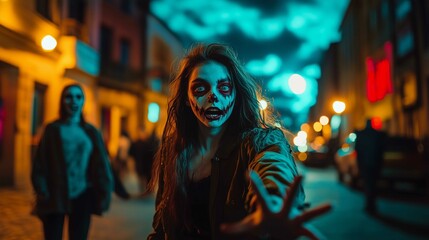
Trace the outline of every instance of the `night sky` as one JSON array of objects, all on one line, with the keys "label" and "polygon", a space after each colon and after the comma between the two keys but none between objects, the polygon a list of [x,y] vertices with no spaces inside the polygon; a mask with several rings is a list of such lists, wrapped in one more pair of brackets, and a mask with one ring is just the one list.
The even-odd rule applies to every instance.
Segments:
[{"label": "night sky", "polygon": [[[268,100],[281,115],[284,125],[292,130],[307,120],[308,109],[315,104],[317,93],[317,81],[320,77],[319,61],[323,52],[328,49],[330,43],[341,40],[341,35],[338,30],[349,0],[221,0],[203,1],[197,0],[151,0],[151,12],[166,23],[181,39],[186,48],[196,42],[221,42],[232,46],[238,53],[239,57],[250,71],[262,85]],[[288,83],[289,77],[293,74],[299,74],[305,79],[306,87],[304,93],[297,95],[290,90]]]}]

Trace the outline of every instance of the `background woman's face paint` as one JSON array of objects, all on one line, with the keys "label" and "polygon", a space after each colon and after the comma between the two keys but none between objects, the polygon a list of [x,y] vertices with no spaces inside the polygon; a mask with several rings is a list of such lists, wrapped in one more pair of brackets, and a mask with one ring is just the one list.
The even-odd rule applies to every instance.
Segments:
[{"label": "background woman's face paint", "polygon": [[66,112],[71,116],[80,115],[84,102],[84,97],[83,93],[80,88],[72,86],[68,89],[65,92],[63,100],[62,100],[65,107]]},{"label": "background woman's face paint", "polygon": [[196,68],[192,72],[189,80],[188,95],[188,99],[193,112],[201,123],[208,127],[221,127],[228,119],[232,113],[236,96],[236,92],[232,85],[227,69],[223,65],[213,61],[210,61]]}]

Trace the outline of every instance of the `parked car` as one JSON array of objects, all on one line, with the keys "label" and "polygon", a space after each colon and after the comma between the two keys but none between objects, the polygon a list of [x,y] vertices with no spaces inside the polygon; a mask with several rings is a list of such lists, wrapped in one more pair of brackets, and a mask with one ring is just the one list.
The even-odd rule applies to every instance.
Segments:
[{"label": "parked car", "polygon": [[424,146],[423,142],[413,138],[398,136],[389,136],[386,141],[386,146],[384,154],[383,166],[381,180],[385,183],[388,188],[396,191],[429,194],[429,161],[425,157],[424,150],[429,146]]},{"label": "parked car", "polygon": [[342,144],[341,148],[338,149],[334,157],[335,163],[337,169],[338,179],[339,181],[354,187],[356,186],[359,178],[359,172],[357,163],[356,152],[354,148],[354,142],[346,141],[346,143]]},{"label": "parked car", "polygon": [[[417,139],[401,136],[387,136],[383,157],[383,165],[379,181],[379,185],[386,191],[403,192],[411,192],[429,195],[429,161],[427,152],[429,147],[429,143],[418,141]],[[356,152],[354,148],[354,142],[347,138],[345,142],[337,151],[335,155],[335,164],[337,168],[338,180],[353,187],[359,186],[359,172]]]}]

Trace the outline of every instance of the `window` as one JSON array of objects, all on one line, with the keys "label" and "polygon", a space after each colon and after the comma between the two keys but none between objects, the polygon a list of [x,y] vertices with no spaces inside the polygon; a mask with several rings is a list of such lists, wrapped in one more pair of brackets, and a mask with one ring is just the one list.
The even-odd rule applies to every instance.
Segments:
[{"label": "window", "polygon": [[74,1],[69,1],[69,13],[68,17],[76,20],[80,23],[84,23],[85,21],[85,13],[86,5],[85,0],[72,0]]},{"label": "window", "polygon": [[150,80],[150,89],[156,92],[161,92],[162,90],[162,80],[159,78],[155,78]]},{"label": "window", "polygon": [[411,11],[411,7],[412,8],[410,0],[396,0],[395,3],[395,17],[397,22],[399,22],[403,20],[408,16]]},{"label": "window", "polygon": [[103,26],[101,27],[100,36],[100,53],[102,61],[109,61],[111,60],[112,40],[113,35],[112,31],[109,27],[105,26]]},{"label": "window", "polygon": [[159,118],[160,110],[160,106],[156,103],[153,102],[148,105],[148,120],[153,123],[154,123],[158,122]]},{"label": "window", "polygon": [[121,0],[120,7],[122,11],[128,14],[132,13],[131,12],[131,0]]},{"label": "window", "polygon": [[111,136],[111,122],[112,122],[111,118],[112,114],[111,113],[111,109],[107,107],[102,107],[101,110],[101,128],[103,139],[105,145],[108,146]]},{"label": "window", "polygon": [[429,31],[426,30],[429,29],[429,14],[427,14],[429,11],[429,2],[425,1],[422,1],[421,14],[422,17],[423,15],[423,27],[422,31],[424,36],[423,37],[423,45],[425,49],[429,49]]},{"label": "window", "polygon": [[44,119],[44,110],[45,98],[45,94],[47,87],[48,86],[39,83],[35,83],[34,93],[33,97],[32,118],[32,127],[31,129],[33,138],[34,137],[41,137],[36,135],[40,134],[40,132]]},{"label": "window", "polygon": [[128,40],[126,39],[121,39],[120,44],[120,63],[123,65],[128,65],[129,63],[130,48],[130,44]]},{"label": "window", "polygon": [[52,15],[50,9],[50,0],[37,0],[36,3],[36,11],[44,17],[49,20],[52,20]]},{"label": "window", "polygon": [[374,8],[370,10],[369,17],[370,30],[373,32],[377,30],[377,23],[378,25],[377,19],[378,21],[377,14],[377,9]]},{"label": "window", "polygon": [[1,97],[0,98],[0,148],[1,148],[4,136],[4,126],[5,116],[5,112],[3,104],[3,101]]},{"label": "window", "polygon": [[411,28],[407,27],[401,31],[398,31],[397,35],[396,54],[398,58],[403,57],[409,53],[414,49],[414,36]]},{"label": "window", "polygon": [[389,4],[387,0],[384,0],[381,4],[381,17],[384,23],[385,22],[389,21]]}]

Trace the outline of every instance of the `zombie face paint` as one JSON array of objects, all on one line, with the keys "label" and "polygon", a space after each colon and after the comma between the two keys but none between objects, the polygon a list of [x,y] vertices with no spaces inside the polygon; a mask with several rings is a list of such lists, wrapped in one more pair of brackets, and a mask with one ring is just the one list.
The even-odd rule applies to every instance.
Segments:
[{"label": "zombie face paint", "polygon": [[232,113],[236,96],[236,92],[231,81],[226,67],[214,61],[210,61],[195,68],[192,72],[189,80],[188,95],[188,100],[193,112],[199,121],[204,125],[208,127],[214,128],[223,126],[226,121],[228,120]]},{"label": "zombie face paint", "polygon": [[84,102],[84,97],[83,93],[79,87],[75,87],[73,86],[69,88],[68,88],[64,94],[64,96],[62,100],[62,103],[66,111],[69,115],[70,116],[75,116],[81,114],[82,109]]}]

